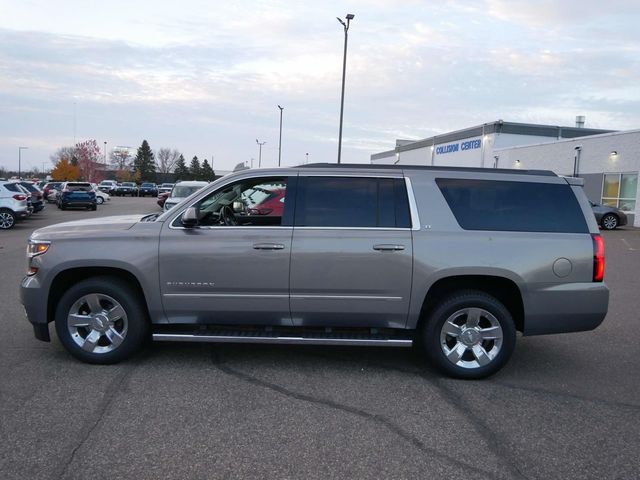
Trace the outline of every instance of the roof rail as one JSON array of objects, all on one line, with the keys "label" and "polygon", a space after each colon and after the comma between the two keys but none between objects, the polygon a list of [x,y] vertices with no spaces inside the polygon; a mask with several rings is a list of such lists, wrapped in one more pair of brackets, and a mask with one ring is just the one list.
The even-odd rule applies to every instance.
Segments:
[{"label": "roof rail", "polygon": [[347,164],[343,163],[339,164],[329,163],[313,163],[298,166],[293,168],[334,168],[357,169],[386,170],[415,170],[438,171],[466,172],[489,173],[496,173],[545,176],[557,176],[553,171],[547,170],[531,170],[470,167],[434,166],[403,165],[391,164]]}]

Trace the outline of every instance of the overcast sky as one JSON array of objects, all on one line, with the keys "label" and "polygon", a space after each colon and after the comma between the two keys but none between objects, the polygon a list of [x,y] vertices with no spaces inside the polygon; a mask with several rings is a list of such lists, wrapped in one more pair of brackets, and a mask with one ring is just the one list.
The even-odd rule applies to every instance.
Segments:
[{"label": "overcast sky", "polygon": [[496,120],[572,125],[577,114],[585,115],[588,128],[640,129],[640,4],[637,0],[451,1],[368,0],[307,2],[278,1],[116,0],[97,2],[82,0],[0,0],[0,167],[17,168],[18,146],[28,146],[22,157],[27,166],[42,167],[56,147],[74,143],[74,103],[77,141],[94,137],[100,145],[136,147],[146,138],[153,149],[164,147],[178,148],[187,157],[214,158],[214,168],[230,169],[238,162],[258,159],[257,138],[264,142],[262,166],[277,165],[279,105],[285,106],[282,155],[284,166],[303,162],[308,151],[310,162],[335,162],[337,151],[343,32],[335,17],[356,14],[350,28],[343,142],[343,162],[368,162],[371,153],[394,148],[395,138],[419,138]]}]

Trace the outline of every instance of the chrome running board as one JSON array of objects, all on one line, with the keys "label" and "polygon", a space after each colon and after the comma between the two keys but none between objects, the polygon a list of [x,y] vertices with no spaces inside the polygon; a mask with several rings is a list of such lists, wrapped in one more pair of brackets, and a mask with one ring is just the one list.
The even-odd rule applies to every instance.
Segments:
[{"label": "chrome running board", "polygon": [[414,344],[412,338],[367,338],[362,335],[358,335],[357,338],[348,338],[348,336],[310,336],[266,335],[262,334],[253,336],[245,334],[243,335],[222,335],[190,333],[153,333],[153,340],[158,341],[189,342],[232,343],[273,344],[298,344],[321,345],[378,346],[401,347],[410,347]]}]

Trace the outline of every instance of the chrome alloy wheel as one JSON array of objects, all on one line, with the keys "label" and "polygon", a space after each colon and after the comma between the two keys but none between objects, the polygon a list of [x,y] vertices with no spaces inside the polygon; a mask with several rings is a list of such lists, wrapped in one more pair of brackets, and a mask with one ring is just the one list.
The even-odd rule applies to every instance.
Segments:
[{"label": "chrome alloy wheel", "polygon": [[128,319],[125,311],[121,304],[111,297],[103,294],[94,293],[82,296],[71,307],[67,317],[67,327],[71,337],[77,345],[87,352],[99,354],[109,353],[120,346],[126,336],[128,328]]},{"label": "chrome alloy wheel", "polygon": [[440,336],[440,344],[443,352],[448,360],[456,366],[469,369],[482,367],[490,363],[497,356],[501,349],[503,340],[503,331],[496,317],[488,311],[481,308],[465,308],[455,312],[443,324]]},{"label": "chrome alloy wheel", "polygon": [[617,219],[614,215],[608,214],[603,219],[603,225],[607,230],[611,230],[616,228],[618,224],[618,220]]},{"label": "chrome alloy wheel", "polygon": [[14,224],[15,220],[14,216],[10,213],[6,212],[0,212],[0,228],[3,229],[7,229],[11,228]]}]

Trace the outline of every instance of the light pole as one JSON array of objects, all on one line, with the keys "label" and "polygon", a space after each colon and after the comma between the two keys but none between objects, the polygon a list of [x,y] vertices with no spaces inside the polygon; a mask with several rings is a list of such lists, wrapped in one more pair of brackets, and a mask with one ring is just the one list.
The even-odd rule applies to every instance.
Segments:
[{"label": "light pole", "polygon": [[279,144],[278,151],[279,149],[278,156],[278,167],[282,166],[281,165],[281,150],[282,130],[282,126],[283,112],[284,108],[279,105],[277,105],[280,111],[280,121],[279,140]]},{"label": "light pole", "polygon": [[346,14],[346,22],[340,18],[336,17],[337,19],[342,25],[344,29],[344,43],[343,66],[342,84],[341,103],[340,116],[339,131],[339,135],[338,156],[337,163],[340,164],[341,162],[342,132],[343,124],[344,96],[345,88],[346,66],[347,49],[349,22],[354,19],[354,15],[352,14]]},{"label": "light pole", "polygon": [[21,179],[21,151],[24,150],[28,149],[28,147],[20,146],[19,149],[19,163],[18,178]]},{"label": "light pole", "polygon": [[310,153],[305,153],[306,158],[305,160],[305,164],[308,164],[309,154]]},{"label": "light pole", "polygon": [[104,162],[105,168],[106,170],[107,162],[107,141],[104,141]]},{"label": "light pole", "polygon": [[261,156],[262,146],[267,143],[266,141],[262,142],[259,142],[257,138],[256,141],[256,142],[259,146],[259,159],[258,168],[261,168]]}]

